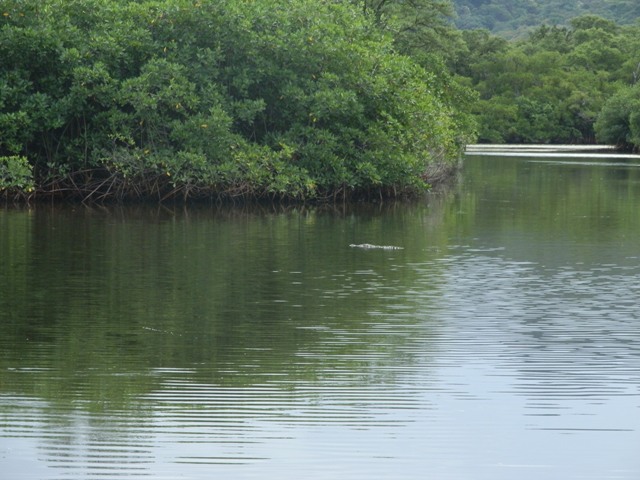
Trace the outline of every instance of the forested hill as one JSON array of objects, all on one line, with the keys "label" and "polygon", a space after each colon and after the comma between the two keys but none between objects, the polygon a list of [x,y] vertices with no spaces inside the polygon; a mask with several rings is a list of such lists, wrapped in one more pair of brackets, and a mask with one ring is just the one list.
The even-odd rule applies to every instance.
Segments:
[{"label": "forested hill", "polygon": [[640,2],[636,0],[453,0],[457,16],[455,22],[457,27],[464,29],[486,28],[494,33],[499,33],[508,37],[517,37],[522,36],[528,31],[542,24],[553,25],[567,25],[570,19],[586,14],[595,14],[614,21],[619,24],[632,24],[640,17]]}]

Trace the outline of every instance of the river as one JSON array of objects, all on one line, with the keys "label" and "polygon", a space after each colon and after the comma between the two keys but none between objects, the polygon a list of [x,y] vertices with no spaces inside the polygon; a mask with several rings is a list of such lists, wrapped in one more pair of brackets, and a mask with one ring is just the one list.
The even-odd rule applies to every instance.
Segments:
[{"label": "river", "polygon": [[508,480],[639,479],[640,468],[640,158],[599,155],[500,155],[496,152],[476,152],[467,156],[460,180],[451,188],[412,202],[330,207],[101,207],[36,205],[19,208],[0,208],[0,478],[9,480],[108,479],[368,479]]}]

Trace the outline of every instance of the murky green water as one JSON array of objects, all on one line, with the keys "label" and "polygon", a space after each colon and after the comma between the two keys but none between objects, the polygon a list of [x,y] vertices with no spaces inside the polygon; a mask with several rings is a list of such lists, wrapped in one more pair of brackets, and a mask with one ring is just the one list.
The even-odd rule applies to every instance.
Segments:
[{"label": "murky green water", "polygon": [[[477,156],[468,158],[460,186],[417,203],[334,209],[124,208],[49,207],[0,210],[0,479],[58,479],[376,479],[503,480],[640,479],[640,159],[520,158]],[[353,248],[362,243],[399,246],[402,250]]]}]

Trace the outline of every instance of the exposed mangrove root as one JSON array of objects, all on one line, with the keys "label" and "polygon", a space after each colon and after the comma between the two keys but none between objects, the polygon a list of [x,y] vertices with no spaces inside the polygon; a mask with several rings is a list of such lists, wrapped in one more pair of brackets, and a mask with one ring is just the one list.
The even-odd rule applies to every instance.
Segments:
[{"label": "exposed mangrove root", "polygon": [[[154,170],[140,172],[136,175],[127,176],[123,172],[104,167],[85,169],[63,174],[59,172],[41,172],[40,180],[36,182],[36,189],[29,193],[18,191],[0,191],[0,197],[8,201],[27,202],[31,200],[68,200],[91,204],[145,201],[170,202],[174,201],[207,200],[236,202],[257,201],[330,203],[334,204],[347,201],[372,200],[381,202],[389,199],[411,197],[424,191],[419,189],[409,189],[394,185],[375,188],[354,189],[343,185],[337,185],[330,189],[315,191],[312,197],[301,194],[297,196],[270,190],[267,186],[254,185],[247,181],[239,181],[234,183],[209,185],[195,181],[177,181],[165,172]],[[460,169],[460,163],[444,163],[431,164],[426,170],[422,178],[431,187],[447,184]]]},{"label": "exposed mangrove root", "polygon": [[438,162],[430,164],[426,169],[421,178],[432,187],[447,183],[460,171],[462,165],[461,160],[458,162]]}]

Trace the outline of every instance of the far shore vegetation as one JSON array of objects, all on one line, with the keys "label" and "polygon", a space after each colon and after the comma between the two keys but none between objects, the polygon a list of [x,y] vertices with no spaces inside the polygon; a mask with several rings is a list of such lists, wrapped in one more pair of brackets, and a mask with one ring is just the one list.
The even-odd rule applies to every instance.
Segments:
[{"label": "far shore vegetation", "polygon": [[517,143],[610,143],[627,150],[636,150],[640,145],[640,23],[624,24],[590,14],[574,18],[565,25],[541,25],[515,41],[481,29],[462,30],[454,26],[454,5],[447,0],[219,0],[0,0],[0,196],[8,199],[61,198],[93,202],[134,200],[251,199],[309,201],[400,196],[422,192],[457,170],[468,142]]}]

